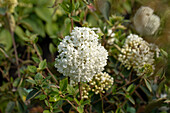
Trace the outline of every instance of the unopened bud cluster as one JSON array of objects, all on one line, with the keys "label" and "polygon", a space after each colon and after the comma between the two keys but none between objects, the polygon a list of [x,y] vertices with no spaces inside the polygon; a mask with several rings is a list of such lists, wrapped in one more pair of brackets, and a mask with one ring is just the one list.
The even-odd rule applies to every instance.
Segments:
[{"label": "unopened bud cluster", "polygon": [[91,90],[90,86],[87,84],[83,84],[82,89],[82,98],[87,99],[88,99],[89,95],[89,91]]},{"label": "unopened bud cluster", "polygon": [[109,73],[108,75],[105,71],[104,73],[100,73],[95,75],[93,78],[89,83],[91,87],[91,91],[94,92],[95,92],[95,94],[101,93],[99,92],[105,93],[105,90],[108,90],[110,87],[111,89],[111,87],[113,84],[113,79],[110,75],[109,77]]},{"label": "unopened bud cluster", "polygon": [[138,76],[145,74],[152,74],[153,70],[154,72],[154,67],[155,57],[159,57],[160,50],[159,49],[155,44],[150,44],[137,35],[130,34],[127,38],[124,44],[122,49],[121,50],[121,54],[119,54],[118,60],[129,70],[131,68],[132,68],[136,71]]}]

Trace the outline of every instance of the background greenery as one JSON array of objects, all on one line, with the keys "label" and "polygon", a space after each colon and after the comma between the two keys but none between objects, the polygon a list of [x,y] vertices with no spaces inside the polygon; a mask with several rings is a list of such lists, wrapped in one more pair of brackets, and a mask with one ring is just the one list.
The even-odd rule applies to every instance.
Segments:
[{"label": "background greenery", "polygon": [[[42,112],[46,113],[51,112],[96,112],[123,113],[121,112],[138,113],[160,113],[158,112],[166,113],[170,112],[168,107],[170,102],[170,87],[169,89],[170,81],[170,56],[168,55],[170,52],[170,31],[170,0],[85,0],[18,0],[18,5],[16,0],[0,0],[0,113],[28,113],[26,112],[34,113]],[[109,57],[108,64],[105,69],[114,79],[114,84],[111,89],[104,94],[97,95],[91,94],[91,98],[86,100],[78,100],[78,86],[73,87],[69,85],[69,80],[59,73],[54,69],[55,59],[58,53],[56,48],[62,39],[71,32],[73,26],[99,27],[103,33],[99,33],[102,45],[109,51]],[[142,37],[149,42],[155,43],[162,49],[161,53],[162,55],[157,64],[154,75],[143,79],[135,76],[133,70],[127,71],[117,60],[117,56],[119,52],[118,48],[122,46],[126,37],[130,33],[136,33],[133,24],[133,17],[136,11],[141,6],[150,6],[161,19],[161,26],[154,36],[147,36]],[[110,27],[115,33],[116,40],[115,43],[117,45],[108,46],[107,41],[110,37],[107,36]],[[168,95],[164,99],[160,95]],[[17,4],[15,8],[12,7]]]}]

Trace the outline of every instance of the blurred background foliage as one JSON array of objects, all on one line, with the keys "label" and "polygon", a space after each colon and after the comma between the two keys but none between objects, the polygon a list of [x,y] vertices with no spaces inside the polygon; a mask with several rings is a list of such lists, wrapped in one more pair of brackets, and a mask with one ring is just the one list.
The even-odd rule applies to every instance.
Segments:
[{"label": "blurred background foliage", "polygon": [[[169,99],[170,91],[170,55],[170,43],[170,0],[92,0],[72,0],[72,6],[69,0],[0,0],[0,113],[22,113],[31,112],[29,113],[41,112],[45,109],[47,109],[48,104],[44,103],[44,96],[38,97],[41,100],[35,99],[31,100],[29,99],[41,93],[35,90],[34,89],[35,85],[31,84],[33,79],[36,80],[36,77],[41,78],[38,73],[39,72],[47,78],[50,74],[49,69],[54,74],[56,79],[59,81],[65,77],[58,73],[54,67],[54,61],[57,54],[57,46],[64,37],[69,34],[72,28],[72,20],[75,27],[76,26],[98,27],[102,30],[101,38],[101,42],[109,52],[109,56],[108,65],[106,66],[106,70],[115,80],[115,85],[111,89],[112,94],[108,96],[109,101],[106,102],[104,106],[106,112],[112,112],[119,113],[123,112],[135,113],[135,112],[139,113],[143,112],[148,113],[152,112],[156,113],[160,112],[164,113],[168,113],[169,108],[168,108],[170,101],[167,99],[165,103],[165,98],[161,98],[161,95],[166,95]],[[108,29],[112,29],[115,33],[116,38],[115,43],[120,47],[122,46],[126,37],[130,33],[136,33],[133,24],[133,17],[136,11],[141,6],[150,6],[161,19],[161,25],[155,36],[147,36],[142,37],[149,42],[155,43],[162,49],[162,53],[164,56],[158,64],[154,76],[150,77],[150,82],[140,86],[140,88],[136,89],[134,87],[138,85],[138,81],[131,85],[116,93],[116,88],[126,84],[126,78],[128,79],[129,72],[115,59],[119,53],[118,49],[114,46],[107,46],[107,40],[111,37],[107,37]],[[57,111],[68,112],[67,109],[71,107],[67,104],[63,104],[63,101],[60,101],[55,104]],[[101,100],[97,104],[93,104],[94,111],[101,112],[100,107],[101,109]],[[34,96],[28,97],[31,91],[35,91]],[[16,57],[16,53],[14,45],[16,45],[18,59]],[[95,97],[90,100],[94,101],[100,97]],[[51,81],[49,84],[56,82],[49,77]],[[130,95],[135,90],[135,94]],[[121,73],[124,75],[122,79]],[[147,89],[152,89],[151,92]],[[29,78],[28,82],[25,80]],[[58,110],[59,107],[63,108]],[[38,84],[36,87],[40,87]],[[43,83],[48,82],[48,80]],[[119,96],[112,96],[117,95]]]}]

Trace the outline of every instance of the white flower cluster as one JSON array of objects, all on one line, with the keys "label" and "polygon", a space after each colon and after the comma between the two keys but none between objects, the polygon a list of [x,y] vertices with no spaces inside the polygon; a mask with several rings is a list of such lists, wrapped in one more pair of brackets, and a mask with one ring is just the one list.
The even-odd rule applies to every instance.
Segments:
[{"label": "white flower cluster", "polygon": [[95,74],[99,73],[104,70],[104,67],[107,63],[107,59],[108,53],[106,49],[98,43],[98,36],[92,29],[84,27],[75,27],[73,31],[72,29],[71,36],[66,36],[58,46],[59,54],[56,59],[56,63],[55,66],[60,73],[63,73],[64,76],[69,76],[71,80],[79,82],[81,81],[83,82],[90,81]]},{"label": "white flower cluster", "polygon": [[92,89],[90,89],[94,92],[96,93],[94,94],[98,94],[100,92],[104,93],[106,92],[103,90],[108,90],[110,87],[111,89],[111,87],[113,84],[113,79],[110,75],[105,72],[103,74],[102,72],[100,73],[95,75],[91,81],[89,83]]},{"label": "white flower cluster", "polygon": [[[160,51],[158,47],[154,44],[150,44],[142,39],[142,38],[137,35],[130,34],[127,38],[124,44],[122,49],[121,50],[121,54],[119,54],[118,60],[122,62],[124,66],[128,68],[126,69],[130,69],[132,66],[135,71],[136,71],[138,76],[143,75],[143,73],[150,72],[151,71],[151,67],[153,72],[154,70],[154,66],[155,56],[158,57],[159,57],[159,53]],[[147,69],[144,69],[142,69],[146,67]],[[149,69],[150,71],[146,70]],[[140,71],[143,70],[142,72]]]},{"label": "white flower cluster", "polygon": [[137,31],[139,33],[142,35],[153,35],[158,28],[159,28],[160,24],[160,19],[157,15],[153,14],[154,10],[149,7],[146,7],[142,6],[142,7],[138,9],[134,17],[134,24]]}]

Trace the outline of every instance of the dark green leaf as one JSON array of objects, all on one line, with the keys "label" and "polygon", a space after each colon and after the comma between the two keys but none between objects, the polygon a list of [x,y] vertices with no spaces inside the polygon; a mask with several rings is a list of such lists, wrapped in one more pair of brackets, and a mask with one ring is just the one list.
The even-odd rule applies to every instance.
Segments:
[{"label": "dark green leaf", "polygon": [[19,83],[20,85],[21,79],[22,78],[16,78],[14,82],[13,81],[13,86],[16,87],[18,87]]},{"label": "dark green leaf", "polygon": [[68,82],[68,78],[64,78],[66,79],[61,80],[59,85],[60,87],[60,91],[63,91],[67,89]]},{"label": "dark green leaf", "polygon": [[152,92],[151,84],[149,83],[147,79],[144,79],[146,85],[150,92]]},{"label": "dark green leaf", "polygon": [[40,90],[34,89],[27,95],[26,101],[27,100],[31,99],[39,95],[40,94]]},{"label": "dark green leaf", "polygon": [[167,59],[168,57],[168,53],[162,49],[161,50],[161,55],[162,53],[164,57],[165,56]]},{"label": "dark green leaf", "polygon": [[9,101],[5,110],[6,113],[11,113],[13,110],[15,106],[15,102],[11,101]]},{"label": "dark green leaf", "polygon": [[127,88],[127,92],[132,93],[133,92],[135,88],[133,84],[132,84]]},{"label": "dark green leaf", "polygon": [[1,7],[0,8],[0,15],[5,15],[6,11],[6,9]]},{"label": "dark green leaf", "polygon": [[126,98],[133,104],[135,104],[135,102],[133,98],[129,95],[126,95]]}]

